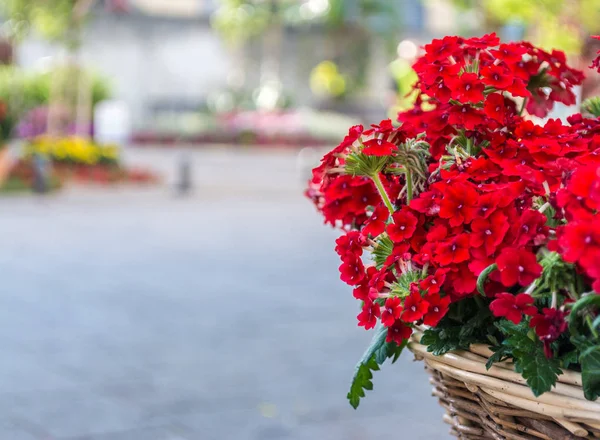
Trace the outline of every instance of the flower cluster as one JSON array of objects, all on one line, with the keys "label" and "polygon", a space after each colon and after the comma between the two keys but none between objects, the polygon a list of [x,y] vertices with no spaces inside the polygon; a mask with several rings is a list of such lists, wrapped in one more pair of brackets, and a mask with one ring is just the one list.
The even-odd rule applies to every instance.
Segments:
[{"label": "flower cluster", "polygon": [[110,165],[119,163],[120,148],[115,145],[100,145],[83,138],[73,136],[61,138],[54,138],[46,136],[41,136],[36,138],[25,146],[25,157],[28,158],[36,154],[48,156],[53,162],[58,163],[88,165],[105,164]]},{"label": "flower cluster", "polygon": [[[563,52],[546,52],[526,42],[502,44],[494,34],[478,38],[445,37],[425,46],[425,53],[415,62],[419,93],[414,108],[398,115],[399,126],[388,119],[365,130],[362,126],[352,127],[343,142],[326,155],[315,170],[307,192],[328,223],[341,228],[345,233],[336,241],[342,281],[353,287],[353,296],[362,302],[357,324],[369,330],[380,322],[388,342],[401,346],[415,329],[442,327],[466,319],[458,304],[477,302],[480,316],[489,316],[472,342],[488,342],[486,335],[502,340],[502,333],[487,335],[489,325],[502,320],[534,330],[549,359],[564,349],[555,342],[568,332],[568,308],[586,292],[600,289],[600,120],[574,115],[566,124],[557,119],[548,119],[542,126],[531,121],[530,115],[545,117],[556,102],[575,104],[573,87],[582,83],[583,73],[567,66]],[[448,311],[455,306],[458,316],[449,317]],[[370,253],[373,263],[366,263],[365,255]]]}]

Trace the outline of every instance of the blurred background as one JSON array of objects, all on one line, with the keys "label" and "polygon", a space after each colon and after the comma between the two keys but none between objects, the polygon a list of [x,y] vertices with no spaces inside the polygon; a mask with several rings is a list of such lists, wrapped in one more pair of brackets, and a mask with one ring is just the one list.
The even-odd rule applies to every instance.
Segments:
[{"label": "blurred background", "polygon": [[[351,124],[376,122],[412,105],[413,62],[424,43],[447,34],[473,35],[496,31],[504,41],[527,39],[544,47],[564,50],[574,66],[584,69],[600,47],[590,36],[600,32],[600,0],[0,0],[0,348],[0,438],[10,440],[301,440],[444,439],[448,433],[421,366],[407,353],[375,376],[375,389],[355,412],[345,399],[355,364],[371,336],[356,326],[357,303],[337,275],[338,259],[333,250],[337,232],[325,226],[303,194],[304,184],[323,153],[338,143]],[[591,73],[579,93],[583,98],[599,93],[598,75]],[[556,108],[551,117],[565,117],[577,108]]]}]

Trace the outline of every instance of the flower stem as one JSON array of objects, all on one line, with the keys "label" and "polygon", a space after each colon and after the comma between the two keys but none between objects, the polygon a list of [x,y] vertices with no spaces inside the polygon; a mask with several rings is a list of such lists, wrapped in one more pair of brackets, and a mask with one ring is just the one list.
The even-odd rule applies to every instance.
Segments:
[{"label": "flower stem", "polygon": [[390,213],[390,215],[394,213],[394,208],[384,187],[378,173],[376,173],[370,176],[374,183],[384,203],[388,209]]},{"label": "flower stem", "polygon": [[527,102],[527,98],[523,98],[523,99],[519,112],[519,116],[521,116],[522,115],[525,108]]},{"label": "flower stem", "polygon": [[405,174],[406,178],[407,198],[407,206],[411,201],[413,197],[413,187],[412,174],[411,170],[407,168]]}]

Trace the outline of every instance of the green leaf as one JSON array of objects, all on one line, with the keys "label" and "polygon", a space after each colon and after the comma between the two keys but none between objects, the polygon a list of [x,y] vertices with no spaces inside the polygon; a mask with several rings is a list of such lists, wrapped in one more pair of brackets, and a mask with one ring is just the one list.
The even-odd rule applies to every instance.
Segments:
[{"label": "green leaf", "polygon": [[386,343],[387,327],[379,326],[370,344],[364,353],[356,367],[349,392],[347,396],[351,406],[355,409],[359,406],[360,399],[366,396],[364,390],[373,390],[372,375],[372,371],[379,371],[379,365],[384,363],[387,358],[393,358],[392,363],[397,360],[408,341],[404,341],[399,347],[395,342]]},{"label": "green leaf", "polygon": [[508,358],[512,357],[512,351],[511,347],[507,346],[497,346],[495,347],[491,347],[491,350],[495,352],[489,357],[486,363],[486,369],[489,370],[494,363],[503,361]]},{"label": "green leaf", "polygon": [[484,285],[490,273],[497,269],[497,264],[493,263],[481,272],[477,280],[477,289],[480,294],[484,296],[485,296],[485,294]]},{"label": "green leaf", "polygon": [[483,298],[478,297],[451,304],[449,311],[436,327],[425,330],[420,343],[427,346],[429,352],[431,352],[435,355],[441,355],[450,351],[460,349],[468,349],[471,344],[479,342],[482,343],[487,343],[487,337],[492,333],[488,330],[494,330],[492,323],[494,318],[485,304]]},{"label": "green leaf", "polygon": [[583,296],[572,305],[571,312],[569,316],[569,329],[576,329],[577,322],[576,321],[578,317],[578,313],[582,311],[587,307],[593,306],[600,307],[600,294],[593,293]]},{"label": "green leaf", "polygon": [[600,395],[600,346],[598,342],[594,342],[583,336],[571,337],[571,342],[575,345],[580,352],[579,359],[581,366],[584,395],[587,400],[596,400]]},{"label": "green leaf", "polygon": [[375,360],[375,354],[365,363],[359,363],[355,372],[350,390],[347,396],[351,406],[355,409],[359,406],[360,399],[366,396],[364,390],[373,390],[372,375],[372,371],[376,371],[380,369]]},{"label": "green leaf", "polygon": [[377,239],[377,245],[374,249],[372,254],[377,269],[381,269],[383,266],[386,260],[391,254],[393,250],[393,242],[389,237],[385,236],[386,237]]},{"label": "green leaf", "polygon": [[427,346],[427,350],[437,356],[442,355],[450,351],[460,349],[465,349],[469,347],[462,346],[460,336],[460,327],[452,328],[439,328],[435,328],[427,329],[423,334],[421,341],[421,344]]},{"label": "green leaf", "polygon": [[533,339],[529,337],[529,328],[527,322],[524,321],[518,325],[505,320],[500,322],[498,326],[508,337],[502,344],[511,349],[515,364],[515,370],[520,373],[527,382],[533,393],[536,397],[550,390],[555,385],[558,375],[562,374],[559,360],[555,358],[549,359],[545,357],[543,344],[538,338]]},{"label": "green leaf", "polygon": [[578,351],[576,350],[572,350],[560,356],[560,360],[563,368],[568,369],[569,369],[570,366],[578,363]]},{"label": "green leaf", "polygon": [[345,166],[345,172],[354,176],[365,176],[369,177],[378,174],[386,165],[391,160],[391,156],[374,156],[366,155],[362,152],[356,153],[352,152],[346,157]]},{"label": "green leaf", "polygon": [[600,97],[591,97],[593,98],[586,99],[581,105],[583,112],[590,114],[595,117],[599,117],[600,115]]}]

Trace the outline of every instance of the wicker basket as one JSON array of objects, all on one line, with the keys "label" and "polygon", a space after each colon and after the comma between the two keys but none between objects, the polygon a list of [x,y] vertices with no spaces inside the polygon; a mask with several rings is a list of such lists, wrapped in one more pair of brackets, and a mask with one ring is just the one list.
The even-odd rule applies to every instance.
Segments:
[{"label": "wicker basket", "polygon": [[581,374],[566,370],[559,378],[559,382],[552,391],[535,398],[522,377],[514,371],[511,362],[499,362],[486,371],[485,363],[492,352],[484,345],[472,345],[470,351],[458,351],[439,356],[435,356],[427,352],[426,347],[420,344],[420,333],[415,333],[408,346],[418,360],[424,360],[426,369],[430,373],[433,392],[447,412],[443,420],[451,426],[451,433],[458,438],[471,440],[488,439],[532,440],[543,439],[549,440],[591,438],[600,438],[600,403],[585,400],[581,386]]}]

